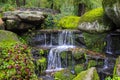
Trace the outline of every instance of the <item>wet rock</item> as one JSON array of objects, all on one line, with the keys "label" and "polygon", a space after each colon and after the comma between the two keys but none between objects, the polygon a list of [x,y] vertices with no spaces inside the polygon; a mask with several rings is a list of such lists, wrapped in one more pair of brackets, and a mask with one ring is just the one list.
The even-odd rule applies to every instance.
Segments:
[{"label": "wet rock", "polygon": [[120,27],[120,1],[118,0],[103,0],[103,7],[105,12],[109,17],[117,26],[118,27]]},{"label": "wet rock", "polygon": [[86,55],[87,58],[90,59],[88,58],[99,59],[105,59],[106,58],[105,54],[101,53],[100,53],[93,51],[83,48],[77,47],[79,48],[68,48],[70,49],[68,50],[73,52],[73,56],[77,59],[81,58],[82,56]]},{"label": "wet rock", "polygon": [[[65,42],[65,44],[69,44],[69,45],[72,44],[72,45],[81,46],[81,47],[85,47],[85,43],[84,43],[84,40],[81,31],[78,30],[52,30],[52,29],[48,29],[48,30],[40,30],[36,32],[32,37],[30,42],[31,46],[37,47],[38,46],[38,47],[45,47],[45,48],[49,48],[54,46],[61,45],[63,44],[63,42]],[[71,41],[69,41],[69,38],[73,39]],[[65,37],[65,35],[69,37]],[[64,41],[66,39],[66,42]],[[73,41],[72,43],[71,41]],[[73,41],[74,38],[74,41]],[[61,37],[61,38],[60,38]],[[60,39],[61,39],[61,40]]]},{"label": "wet rock", "polygon": [[72,80],[100,80],[97,72],[95,67],[93,67],[85,71],[83,71],[76,76],[78,77],[76,77]]},{"label": "wet rock", "polygon": [[79,23],[78,29],[84,31],[91,33],[101,33],[109,31],[112,29],[112,23],[107,17],[104,12],[102,8],[97,8],[92,10],[88,12],[87,12],[82,16],[81,17]]}]

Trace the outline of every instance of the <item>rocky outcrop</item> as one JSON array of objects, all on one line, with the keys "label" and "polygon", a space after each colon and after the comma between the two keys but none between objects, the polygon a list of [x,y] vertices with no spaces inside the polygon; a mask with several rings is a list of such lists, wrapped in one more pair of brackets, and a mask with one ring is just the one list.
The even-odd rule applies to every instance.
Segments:
[{"label": "rocky outcrop", "polygon": [[85,71],[83,71],[77,75],[78,76],[73,79],[74,80],[100,80],[100,79],[97,72],[95,67],[93,67]]},{"label": "rocky outcrop", "polygon": [[85,13],[83,16],[81,16],[78,28],[79,28],[79,30],[85,31],[91,33],[102,33],[108,31],[112,29],[112,23],[107,17],[104,12],[102,8],[96,8],[98,9],[94,9],[90,11]]},{"label": "rocky outcrop", "polygon": [[105,12],[109,17],[112,21],[113,19],[113,22],[118,26],[116,27],[120,27],[120,1],[118,0],[103,0],[103,7]]},{"label": "rocky outcrop", "polygon": [[43,12],[35,11],[22,11],[16,10],[18,11],[10,11],[4,12],[3,18],[2,18],[5,23],[5,26],[7,30],[27,30],[32,28],[36,28],[37,27],[38,29],[43,22],[46,16]]}]

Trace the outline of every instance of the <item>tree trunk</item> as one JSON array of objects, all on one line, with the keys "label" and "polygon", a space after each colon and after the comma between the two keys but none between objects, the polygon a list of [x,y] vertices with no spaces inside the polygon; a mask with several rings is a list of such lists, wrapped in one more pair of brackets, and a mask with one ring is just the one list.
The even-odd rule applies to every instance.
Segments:
[{"label": "tree trunk", "polygon": [[16,0],[16,3],[17,7],[20,7],[20,3],[19,0]]},{"label": "tree trunk", "polygon": [[84,14],[85,12],[85,4],[82,3],[78,5],[80,6],[77,8],[79,8],[78,11],[78,16],[80,16]]},{"label": "tree trunk", "polygon": [[26,0],[23,0],[23,4],[25,7],[26,3]]}]

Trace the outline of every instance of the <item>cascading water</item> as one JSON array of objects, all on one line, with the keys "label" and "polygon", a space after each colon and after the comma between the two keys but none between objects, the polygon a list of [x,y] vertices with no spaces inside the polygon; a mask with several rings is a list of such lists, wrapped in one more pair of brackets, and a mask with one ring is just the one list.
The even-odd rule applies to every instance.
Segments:
[{"label": "cascading water", "polygon": [[[66,51],[68,51],[69,48],[74,48],[75,47],[74,44],[73,40],[74,42],[74,37],[72,32],[67,30],[64,30],[64,31],[58,34],[58,46],[54,47],[51,48],[48,56],[48,66],[46,71],[49,72],[50,71],[54,71],[61,70],[62,69],[61,58],[60,56],[61,52]],[[52,42],[52,39],[51,40]]]},{"label": "cascading water", "polygon": [[33,36],[31,41],[30,44],[33,47],[39,48],[42,49],[40,48],[47,50],[49,50],[49,52],[47,56],[47,61],[48,59],[47,64],[48,62],[46,72],[52,72],[57,71],[62,69],[70,67],[69,68],[73,74],[74,72],[74,61],[73,57],[72,52],[70,49],[74,48],[79,47],[85,48],[85,45],[83,36],[81,32],[82,31],[76,30],[41,30]]},{"label": "cascading water", "polygon": [[[51,49],[48,56],[48,66],[46,71],[48,72],[61,70],[62,68],[61,57],[60,56],[61,52],[66,51],[68,51],[69,48],[73,48],[76,46],[70,46],[65,45],[61,46],[58,46],[54,48],[51,48]],[[67,61],[66,64],[67,65]],[[67,67],[68,66],[66,66],[66,67]]]}]

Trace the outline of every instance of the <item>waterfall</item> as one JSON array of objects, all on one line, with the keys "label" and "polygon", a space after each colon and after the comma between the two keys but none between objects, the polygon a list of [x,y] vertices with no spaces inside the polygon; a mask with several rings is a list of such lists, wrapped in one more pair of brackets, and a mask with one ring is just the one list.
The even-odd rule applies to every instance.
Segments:
[{"label": "waterfall", "polygon": [[66,30],[62,31],[60,34],[59,32],[59,36],[58,43],[59,41],[58,45],[75,45],[73,43],[74,39],[73,34],[71,31]]},{"label": "waterfall", "polygon": [[[57,71],[62,69],[61,58],[60,56],[61,52],[66,51],[68,51],[69,48],[74,48],[75,46],[70,45],[72,46],[70,46],[65,45],[61,46],[58,46],[54,48],[51,48],[48,56],[48,66],[46,72]],[[67,61],[66,64],[67,66]],[[71,66],[72,66],[72,65],[71,64]]]},{"label": "waterfall", "polygon": [[106,40],[107,44],[106,49],[106,53],[108,54],[112,54],[113,53],[112,50],[112,39],[110,33],[108,36],[107,34]]},{"label": "waterfall", "polygon": [[[51,47],[50,52],[49,50],[48,61],[48,66],[46,71],[49,72],[50,71],[54,71],[61,70],[62,69],[61,58],[60,56],[61,52],[66,51],[68,51],[69,48],[74,48],[75,47],[74,44],[73,40],[74,42],[74,37],[72,32],[67,30],[66,30],[62,31],[62,32],[58,34],[58,45],[55,47]],[[67,59],[66,61],[66,66],[67,64]]]},{"label": "waterfall", "polygon": [[[85,45],[82,33],[80,32],[82,31],[76,30],[42,30],[40,31],[33,36],[30,43],[31,46],[44,49],[49,49],[49,52],[47,56],[48,56],[47,60],[48,60],[47,68],[46,72],[48,72],[60,70],[64,68],[68,68],[67,67],[71,68],[73,73],[74,73],[74,68],[73,70],[74,66],[73,67],[74,63],[74,60],[72,55],[72,51],[69,50],[72,48],[74,48],[79,46],[81,47],[85,47]],[[63,55],[64,57],[61,56]]]}]

